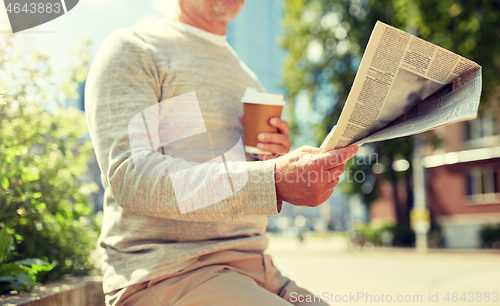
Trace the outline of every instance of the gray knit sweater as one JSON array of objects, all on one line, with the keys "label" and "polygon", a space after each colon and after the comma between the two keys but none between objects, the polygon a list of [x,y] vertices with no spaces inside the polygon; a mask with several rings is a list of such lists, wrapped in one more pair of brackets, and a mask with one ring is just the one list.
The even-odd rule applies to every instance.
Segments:
[{"label": "gray knit sweater", "polygon": [[[134,116],[149,107],[167,99],[195,91],[207,129],[223,129],[237,131],[243,138],[243,129],[237,117],[243,112],[240,100],[248,86],[262,89],[255,76],[238,58],[229,45],[219,46],[186,32],[183,28],[164,21],[153,27],[142,27],[136,26],[115,31],[103,43],[94,61],[86,84],[85,99],[86,114],[91,137],[102,174],[102,183],[105,188],[104,201],[104,219],[98,247],[103,249],[104,289],[105,293],[134,284],[179,271],[202,255],[223,250],[236,250],[248,252],[263,252],[267,246],[265,234],[267,216],[278,214],[274,177],[274,161],[246,162],[249,179],[246,185],[234,195],[212,205],[181,215],[169,176],[147,176],[138,172],[133,162],[127,126]],[[151,151],[143,161],[153,166],[161,163],[164,157],[161,152]]]}]

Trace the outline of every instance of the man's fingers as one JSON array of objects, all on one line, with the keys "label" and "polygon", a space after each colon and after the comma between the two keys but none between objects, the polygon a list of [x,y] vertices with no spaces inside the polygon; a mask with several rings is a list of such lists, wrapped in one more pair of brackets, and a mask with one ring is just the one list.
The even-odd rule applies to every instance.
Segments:
[{"label": "man's fingers", "polygon": [[318,155],[316,162],[318,166],[321,166],[327,169],[333,168],[344,163],[351,158],[357,153],[358,149],[358,145],[352,145],[347,147],[335,150],[332,150]]},{"label": "man's fingers", "polygon": [[321,199],[318,204],[320,205],[321,204],[325,202],[330,198],[334,191],[334,188],[338,185],[339,181],[338,177],[337,179],[334,180],[327,183],[324,188],[325,192],[324,193],[321,197]]},{"label": "man's fingers", "polygon": [[304,145],[297,149],[299,151],[305,152],[313,154],[319,154],[321,151],[321,149],[307,145]]},{"label": "man's fingers", "polygon": [[258,141],[263,143],[280,144],[286,147],[291,147],[291,143],[289,140],[287,135],[274,133],[260,133],[258,136]]},{"label": "man's fingers", "polygon": [[329,182],[334,180],[344,173],[345,168],[345,164],[342,164],[335,167],[331,168],[330,168],[323,172],[323,178],[324,180]]},{"label": "man's fingers", "polygon": [[337,186],[339,182],[339,178],[337,178],[327,183],[325,187],[326,191],[326,193],[327,193],[332,190]]},{"label": "man's fingers", "polygon": [[243,116],[245,115],[240,115],[238,118],[242,126],[244,126],[244,117]]},{"label": "man's fingers", "polygon": [[283,145],[275,144],[258,143],[256,147],[262,151],[279,154],[286,153],[290,150],[289,149]]},{"label": "man's fingers", "polygon": [[257,146],[260,150],[272,153],[285,153],[289,151],[291,144],[287,136],[283,134],[273,133],[260,133],[258,136],[259,144],[258,142]]},{"label": "man's fingers", "polygon": [[278,129],[281,134],[288,135],[289,130],[289,126],[287,122],[279,118],[275,117],[270,119],[270,124]]},{"label": "man's fingers", "polygon": [[327,192],[324,196],[324,198],[323,203],[327,201],[332,195],[334,191],[333,187],[332,189]]}]

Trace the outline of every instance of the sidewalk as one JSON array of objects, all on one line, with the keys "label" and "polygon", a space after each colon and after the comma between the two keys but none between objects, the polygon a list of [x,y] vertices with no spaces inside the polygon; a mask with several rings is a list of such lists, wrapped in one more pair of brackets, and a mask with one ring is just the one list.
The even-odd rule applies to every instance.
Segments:
[{"label": "sidewalk", "polygon": [[[269,252],[273,256],[275,265],[286,275],[315,294],[325,294],[330,298],[338,298],[332,305],[387,305],[389,296],[392,304],[411,305],[500,305],[500,254],[496,252],[471,252],[443,250],[433,250],[427,253],[420,253],[412,249],[398,249],[376,248],[370,253],[361,251],[348,251],[347,244],[340,236],[326,239],[315,238],[300,244],[297,240],[271,237]],[[484,301],[488,295],[490,302]]]}]

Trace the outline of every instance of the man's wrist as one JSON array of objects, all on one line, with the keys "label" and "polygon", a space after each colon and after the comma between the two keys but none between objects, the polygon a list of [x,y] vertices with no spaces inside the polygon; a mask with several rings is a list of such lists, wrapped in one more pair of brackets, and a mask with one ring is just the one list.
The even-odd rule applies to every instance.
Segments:
[{"label": "man's wrist", "polygon": [[278,169],[277,171],[278,164],[278,160],[277,159],[274,168],[274,175],[275,189],[277,202],[280,209],[283,201],[284,200],[280,191],[280,189],[278,186],[280,183],[282,178],[281,175],[281,171],[280,173]]}]

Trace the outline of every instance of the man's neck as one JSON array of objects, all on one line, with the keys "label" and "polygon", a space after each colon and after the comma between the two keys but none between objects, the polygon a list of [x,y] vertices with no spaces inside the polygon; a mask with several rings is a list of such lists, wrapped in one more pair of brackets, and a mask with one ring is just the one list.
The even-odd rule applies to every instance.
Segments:
[{"label": "man's neck", "polygon": [[204,19],[197,15],[185,10],[182,7],[178,16],[178,20],[182,23],[187,24],[205,31],[218,35],[226,35],[227,23],[222,22],[218,21],[209,21]]}]

